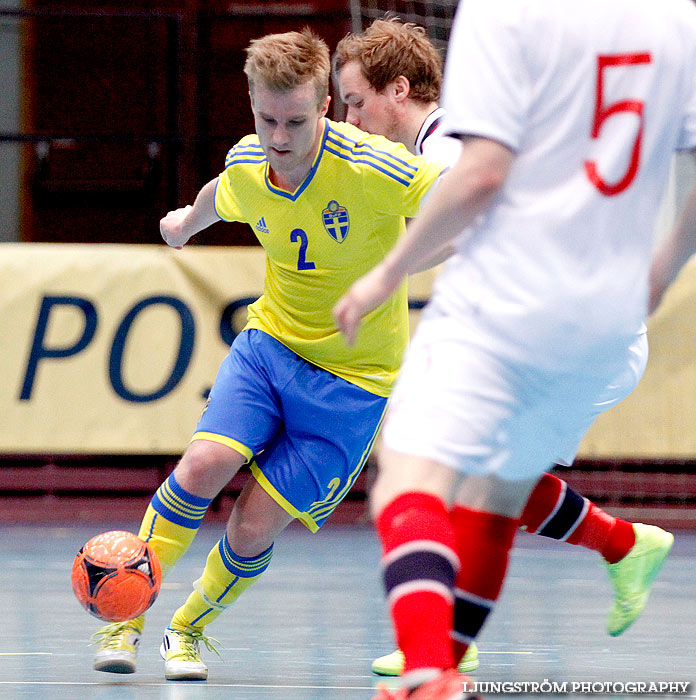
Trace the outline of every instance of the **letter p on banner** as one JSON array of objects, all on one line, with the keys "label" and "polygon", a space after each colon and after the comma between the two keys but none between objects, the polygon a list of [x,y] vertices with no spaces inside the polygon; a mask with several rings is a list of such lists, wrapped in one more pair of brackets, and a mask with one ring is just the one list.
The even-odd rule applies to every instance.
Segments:
[{"label": "letter p on banner", "polygon": [[[19,398],[24,402],[31,398],[36,373],[40,362],[45,358],[62,359],[78,354],[90,343],[96,331],[97,325],[97,313],[93,303],[81,297],[57,296],[44,296],[41,304],[21,392]],[[71,306],[80,310],[83,316],[84,325],[81,336],[72,344],[61,347],[50,348],[45,345],[45,338],[52,310],[58,306]]]}]

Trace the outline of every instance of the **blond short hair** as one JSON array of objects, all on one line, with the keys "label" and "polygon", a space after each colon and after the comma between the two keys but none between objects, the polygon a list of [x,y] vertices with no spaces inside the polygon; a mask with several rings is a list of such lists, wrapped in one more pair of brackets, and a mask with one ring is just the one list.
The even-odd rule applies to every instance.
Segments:
[{"label": "blond short hair", "polygon": [[349,61],[357,61],[361,68],[362,73],[373,89],[379,93],[400,76],[406,77],[409,81],[411,88],[409,95],[414,100],[425,102],[435,102],[439,100],[442,83],[443,61],[438,51],[428,38],[423,28],[411,23],[405,23],[397,18],[375,20],[362,34],[349,34],[338,43],[333,59],[333,68],[335,77]]},{"label": "blond short hair", "polygon": [[307,27],[300,32],[291,32],[268,35],[250,42],[244,67],[244,71],[248,78],[251,94],[256,83],[263,83],[269,90],[288,91],[310,82],[314,84],[317,94],[318,105],[328,96],[329,89],[330,67],[329,49],[325,42]]}]

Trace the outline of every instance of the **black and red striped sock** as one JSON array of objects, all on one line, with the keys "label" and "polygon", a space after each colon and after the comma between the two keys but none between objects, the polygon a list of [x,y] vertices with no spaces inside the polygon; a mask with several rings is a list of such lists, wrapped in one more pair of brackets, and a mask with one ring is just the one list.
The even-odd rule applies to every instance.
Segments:
[{"label": "black and red striped sock", "polygon": [[634,545],[635,539],[632,523],[613,517],[569,487],[566,482],[553,475],[547,473],[542,477],[530,496],[521,518],[521,525],[529,532],[577,545],[599,552],[610,563],[614,563],[623,558]]},{"label": "black and red striped sock", "polygon": [[382,569],[384,583],[398,644],[405,656],[405,672],[426,668],[448,669],[454,666],[450,637],[453,619],[453,583],[460,564],[454,548],[454,536],[446,506],[441,499],[426,493],[412,492],[397,497],[381,512],[376,523],[383,547]]},{"label": "black and red striped sock", "polygon": [[452,637],[453,653],[457,663],[461,660],[469,645],[481,630],[500,593],[507,570],[509,555],[519,523],[519,519],[475,510],[455,505],[450,516],[455,535],[456,550],[462,565],[455,582],[455,605]]}]

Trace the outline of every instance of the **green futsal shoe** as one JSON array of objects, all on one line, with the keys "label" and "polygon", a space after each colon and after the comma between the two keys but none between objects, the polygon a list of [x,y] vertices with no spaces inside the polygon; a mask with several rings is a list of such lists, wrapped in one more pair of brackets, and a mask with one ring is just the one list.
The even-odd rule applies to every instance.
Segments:
[{"label": "green futsal shoe", "polygon": [[[399,676],[403,673],[405,662],[405,658],[403,652],[399,649],[389,654],[376,659],[372,664],[372,672],[378,675],[387,676]],[[462,674],[469,673],[477,669],[479,665],[478,656],[478,652],[476,644],[472,642],[458,666],[458,671]]]},{"label": "green futsal shoe", "polygon": [[92,637],[92,644],[98,645],[93,662],[93,668],[97,671],[126,674],[134,673],[136,669],[136,658],[142,630],[143,620],[142,616],[132,621],[111,623],[99,629]]},{"label": "green futsal shoe", "polygon": [[614,591],[614,601],[608,617],[607,630],[611,636],[619,636],[639,617],[647,602],[653,581],[659,572],[672,546],[674,538],[672,534],[657,527],[634,522],[635,543],[626,556],[617,563],[607,565],[609,575]]}]

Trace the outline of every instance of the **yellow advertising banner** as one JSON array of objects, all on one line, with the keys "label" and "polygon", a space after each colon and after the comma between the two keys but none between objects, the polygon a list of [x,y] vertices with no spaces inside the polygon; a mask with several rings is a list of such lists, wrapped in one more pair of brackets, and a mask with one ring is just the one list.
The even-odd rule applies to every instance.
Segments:
[{"label": "yellow advertising banner", "polygon": [[[263,249],[193,246],[177,252],[163,245],[49,244],[4,243],[0,247],[0,454],[178,454],[185,449],[221,362],[237,332],[245,325],[247,304],[261,294],[265,264]],[[690,261],[649,326],[650,358],[642,383],[628,399],[598,419],[581,446],[580,457],[604,459],[692,459],[696,457],[696,353],[696,262]],[[436,271],[420,274],[410,281],[413,327],[417,322],[417,311],[427,300]]]}]

